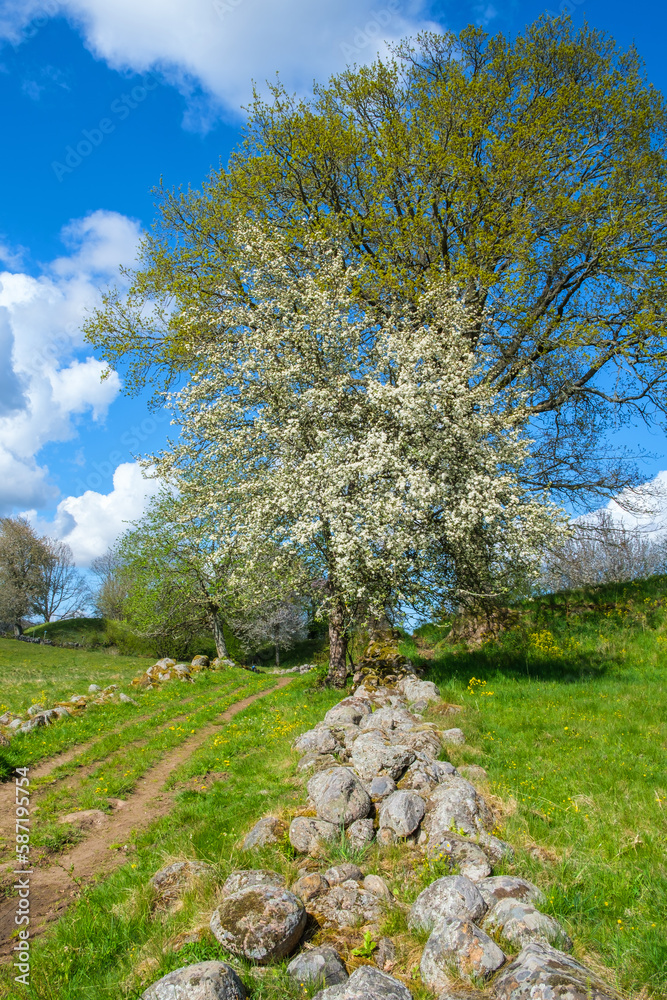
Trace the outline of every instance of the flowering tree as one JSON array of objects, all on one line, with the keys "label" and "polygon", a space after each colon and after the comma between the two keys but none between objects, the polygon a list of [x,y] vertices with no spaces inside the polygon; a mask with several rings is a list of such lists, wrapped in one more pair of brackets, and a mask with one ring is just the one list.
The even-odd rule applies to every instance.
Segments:
[{"label": "flowering tree", "polygon": [[273,644],[276,668],[280,666],[280,649],[290,649],[297,643],[305,640],[308,635],[308,619],[303,603],[296,594],[289,599],[273,600],[253,610],[249,616],[235,618],[232,623],[235,635],[247,649],[253,651],[268,643]]},{"label": "flowering tree", "polygon": [[154,460],[160,474],[177,485],[181,504],[191,517],[215,525],[218,538],[234,543],[246,568],[271,551],[274,573],[284,564],[304,568],[312,580],[322,580],[320,610],[329,623],[331,684],[345,685],[347,633],[361,615],[382,615],[387,605],[440,601],[443,584],[432,567],[483,534],[502,560],[532,565],[544,536],[553,531],[554,509],[520,489],[515,472],[528,451],[521,433],[522,405],[500,408],[478,375],[467,335],[467,313],[446,286],[436,284],[413,305],[363,309],[355,303],[354,288],[363,275],[346,265],[334,245],[310,240],[288,251],[247,224],[239,234],[241,287],[231,282],[220,287],[216,306],[193,308],[188,318],[196,367],[189,384],[169,398],[182,428],[181,439]]}]

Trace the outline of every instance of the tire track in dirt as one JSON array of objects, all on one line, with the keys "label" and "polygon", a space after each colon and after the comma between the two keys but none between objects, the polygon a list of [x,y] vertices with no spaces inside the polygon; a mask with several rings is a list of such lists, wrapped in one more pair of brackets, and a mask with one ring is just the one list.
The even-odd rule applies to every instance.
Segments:
[{"label": "tire track in dirt", "polygon": [[[257,700],[285,687],[293,678],[284,677],[274,687],[259,692],[231,705],[216,721],[209,724],[164,757],[139,780],[135,789],[122,806],[111,814],[108,823],[93,832],[49,868],[35,869],[30,877],[30,929],[32,938],[45,930],[49,923],[57,919],[71,902],[79,896],[81,887],[127,862],[127,855],[109,851],[111,844],[127,841],[136,828],[145,826],[166,814],[171,808],[175,791],[166,791],[163,786],[171,774],[223,724]],[[16,929],[14,921],[17,903],[16,897],[8,897],[0,902],[0,963],[11,961],[13,942],[11,935]]]}]

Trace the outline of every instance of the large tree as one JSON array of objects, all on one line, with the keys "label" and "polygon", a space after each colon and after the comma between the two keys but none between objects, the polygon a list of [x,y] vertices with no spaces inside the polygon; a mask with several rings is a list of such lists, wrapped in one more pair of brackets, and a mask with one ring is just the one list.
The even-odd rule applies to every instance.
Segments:
[{"label": "large tree", "polygon": [[81,615],[91,596],[88,587],[74,563],[72,551],[69,545],[59,540],[45,537],[39,540],[43,550],[39,564],[39,570],[31,601],[31,613],[45,622],[51,622],[54,618],[63,619]]},{"label": "large tree", "polygon": [[239,218],[253,217],[283,241],[297,259],[307,234],[337,238],[347,263],[364,262],[355,293],[359,301],[387,311],[397,298],[415,303],[435,274],[453,279],[469,315],[466,336],[478,364],[476,374],[509,409],[521,398],[531,421],[534,442],[522,475],[524,484],[582,503],[616,493],[637,478],[631,462],[604,444],[611,424],[664,412],[667,371],[664,331],[667,200],[665,161],[665,102],[647,82],[636,50],[621,51],[610,38],[586,26],[577,31],[566,18],[539,20],[514,40],[470,27],[459,34],[427,34],[398,46],[393,57],[336,76],[307,99],[295,99],[277,85],[268,103],[257,98],[251,109],[245,139],[226,169],[215,170],[201,190],[160,192],[160,213],[153,232],[145,238],[128,299],[112,292],[87,330],[112,366],[128,363],[130,386],[154,376],[166,385],[194,366],[200,340],[211,332],[191,327],[191,306],[216,306],[231,285],[244,295],[235,226]]},{"label": "large tree", "polygon": [[[498,593],[498,566],[529,567],[544,536],[553,532],[553,509],[528,496],[515,477],[528,448],[519,428],[526,415],[519,399],[509,413],[499,407],[487,384],[476,377],[476,362],[467,337],[468,316],[448,285],[438,282],[408,309],[400,299],[387,310],[359,306],[353,290],[364,277],[357,265],[347,266],[336,244],[308,239],[298,258],[256,226],[242,225],[238,240],[243,292],[222,274],[217,302],[193,305],[188,318],[196,346],[193,378],[171,399],[182,434],[152,463],[178,493],[181,517],[189,523],[204,523],[223,551],[233,542],[240,572],[254,576],[257,593],[275,600],[276,578],[288,579],[290,567],[302,567],[312,581],[319,581],[320,612],[329,622],[331,683],[344,686],[349,629],[361,620],[409,603],[431,607],[473,586],[486,598]],[[465,551],[471,566],[484,548],[484,564],[460,579],[455,557]],[[273,573],[258,572],[268,559]]]}]

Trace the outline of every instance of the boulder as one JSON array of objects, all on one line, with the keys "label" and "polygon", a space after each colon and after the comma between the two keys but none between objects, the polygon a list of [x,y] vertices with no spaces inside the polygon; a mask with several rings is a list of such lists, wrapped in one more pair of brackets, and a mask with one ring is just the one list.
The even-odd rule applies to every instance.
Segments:
[{"label": "boulder", "polygon": [[310,903],[314,899],[326,892],[330,887],[328,881],[320,873],[316,872],[301,877],[292,885],[291,890],[297,896],[306,904]]},{"label": "boulder", "polygon": [[201,654],[194,657],[191,662],[191,667],[200,669],[210,667],[210,661],[208,656]]},{"label": "boulder", "polygon": [[470,980],[474,977],[486,979],[503,965],[506,956],[495,942],[470,920],[448,919],[440,922],[428,939],[421,958],[420,969],[422,980],[428,987],[435,991],[448,987],[450,983],[448,972],[454,967],[461,978]]},{"label": "boulder", "polygon": [[175,666],[176,666],[176,661],[168,657],[166,657],[157,661],[154,666],[160,670],[167,670]]},{"label": "boulder", "polygon": [[488,781],[488,775],[485,769],[479,765],[471,764],[461,765],[458,768],[459,773],[469,781]]},{"label": "boulder", "polygon": [[598,976],[570,956],[543,943],[533,942],[524,948],[514,960],[502,970],[494,982],[494,992],[498,1000],[539,1000],[552,997],[556,1000],[615,1000],[616,993],[601,981]]},{"label": "boulder", "polygon": [[453,728],[445,731],[442,734],[442,739],[443,743],[451,745],[461,745],[465,743],[465,736],[460,728]]},{"label": "boulder", "polygon": [[330,754],[319,754],[314,752],[305,754],[297,763],[297,771],[303,773],[311,770],[317,771],[337,766],[338,762],[334,756]]},{"label": "boulder", "polygon": [[411,907],[408,923],[413,928],[431,931],[444,920],[449,919],[476,922],[485,914],[487,907],[477,886],[466,876],[445,876],[433,882],[421,892]]},{"label": "boulder", "polygon": [[421,752],[416,760],[412,763],[400,780],[400,787],[404,789],[410,789],[429,795],[437,785],[445,781],[452,775],[456,775],[458,771],[448,762],[429,759]]},{"label": "boulder", "polygon": [[470,782],[456,775],[452,775],[434,789],[429,797],[432,807],[428,818],[429,848],[437,845],[453,830],[472,836],[492,825],[493,818],[489,808]]},{"label": "boulder", "polygon": [[365,889],[358,881],[350,879],[338,885],[333,886],[329,891],[313,900],[309,905],[309,912],[312,912],[321,926],[328,927],[349,928],[379,921],[385,916],[386,900],[379,898],[376,894]]},{"label": "boulder", "polygon": [[372,715],[368,715],[361,720],[359,724],[362,731],[369,731],[375,729],[380,729],[390,732],[394,730],[409,730],[420,725],[421,721],[406,709],[389,705],[376,710]]},{"label": "boulder", "polygon": [[378,875],[370,874],[363,878],[363,887],[366,891],[370,892],[389,903],[393,902],[393,896],[384,879]]},{"label": "boulder", "polygon": [[28,708],[27,713],[29,717],[33,717],[44,711],[43,705],[37,704],[33,704]]},{"label": "boulder", "polygon": [[326,713],[324,717],[324,724],[331,725],[345,723],[350,723],[358,726],[362,719],[371,715],[372,709],[371,703],[366,700],[352,696],[342,700]]},{"label": "boulder", "polygon": [[497,864],[506,859],[511,861],[514,856],[514,850],[512,846],[504,841],[495,836],[484,831],[480,831],[478,838],[480,844],[493,864]]},{"label": "boulder", "polygon": [[92,694],[94,693],[98,693],[102,691],[102,688],[96,684],[92,683],[91,683],[88,688],[88,693]]},{"label": "boulder", "polygon": [[277,843],[281,840],[285,833],[287,828],[285,823],[276,817],[268,816],[259,820],[248,833],[243,841],[242,850],[248,850]]},{"label": "boulder", "polygon": [[162,868],[151,877],[150,882],[156,892],[156,902],[167,907],[179,899],[185,889],[196,879],[213,873],[213,867],[201,861],[187,860],[185,861],[177,861]]},{"label": "boulder", "polygon": [[360,850],[372,843],[375,838],[375,831],[372,819],[367,818],[358,820],[351,824],[347,829],[346,834],[348,841],[352,847]]},{"label": "boulder", "polygon": [[438,702],[440,698],[439,690],[433,682],[419,680],[413,677],[405,677],[396,683],[396,690],[404,696],[408,702],[416,702],[422,700],[429,702]]},{"label": "boulder", "polygon": [[546,901],[544,894],[540,889],[528,881],[518,877],[503,875],[489,877],[478,883],[478,888],[489,908],[495,906],[500,900],[508,898],[519,901],[531,903],[537,906],[544,905]]},{"label": "boulder", "polygon": [[262,965],[283,958],[289,954],[301,938],[307,919],[304,904],[297,896],[285,889],[271,885],[256,885],[245,888],[226,897],[212,915],[210,924],[212,932],[220,944],[228,951]]},{"label": "boulder", "polygon": [[339,832],[338,827],[331,823],[314,818],[301,816],[294,819],[289,827],[289,839],[291,844],[297,852],[311,854],[319,850],[323,841],[328,842],[335,840]]},{"label": "boulder", "polygon": [[277,888],[284,888],[286,884],[285,878],[275,871],[263,869],[247,869],[233,872],[227,879],[220,890],[220,894],[223,898],[248,888],[267,886]]},{"label": "boulder", "polygon": [[[491,867],[484,851],[478,844],[457,834],[450,833],[441,842],[434,847],[429,847],[428,853],[431,858],[446,859],[452,867],[456,866],[460,873],[479,885],[491,875]],[[492,905],[487,900],[487,905]]]},{"label": "boulder", "polygon": [[324,872],[324,877],[330,886],[337,885],[348,880],[361,881],[364,877],[362,871],[356,864],[345,862],[331,867]]},{"label": "boulder", "polygon": [[412,751],[415,755],[419,755],[431,760],[437,759],[442,750],[442,741],[438,732],[431,728],[424,727],[410,732],[403,729],[392,730],[388,735],[390,742],[400,745]]},{"label": "boulder", "polygon": [[331,986],[347,982],[348,974],[344,963],[339,954],[332,947],[317,947],[302,952],[289,963],[286,970],[289,976],[299,983],[317,984],[321,986]]},{"label": "boulder", "polygon": [[530,903],[507,897],[497,902],[484,918],[483,926],[490,934],[499,935],[512,944],[521,947],[535,940],[543,941],[567,951],[572,950],[572,942],[563,928],[556,919],[539,911]]},{"label": "boulder", "polygon": [[356,774],[350,768],[338,767],[316,773],[308,782],[308,793],[314,804],[318,815],[321,819],[337,826],[348,826],[353,822],[367,816],[371,807],[371,800]]},{"label": "boulder", "polygon": [[396,791],[386,798],[380,806],[379,819],[380,829],[387,827],[393,830],[398,837],[407,837],[416,830],[424,815],[425,805],[423,798],[413,791]]},{"label": "boulder", "polygon": [[299,754],[333,754],[338,752],[343,747],[341,743],[334,735],[330,727],[322,726],[318,726],[302,734],[294,740],[293,747]]},{"label": "boulder", "polygon": [[364,965],[354,971],[346,983],[330,987],[314,995],[313,1000],[412,1000],[412,995],[405,985],[393,977],[370,965]]},{"label": "boulder", "polygon": [[391,777],[384,775],[376,775],[371,781],[367,789],[372,801],[376,803],[384,799],[395,791],[397,787],[395,782]]},{"label": "boulder", "polygon": [[136,701],[127,695],[121,692],[119,695],[119,699],[121,703],[130,704],[137,706],[138,704]]},{"label": "boulder", "polygon": [[142,1000],[245,1000],[247,993],[241,981],[231,967],[224,962],[208,961],[182,967],[168,974],[149,987],[142,995]]},{"label": "boulder", "polygon": [[364,781],[369,782],[376,776],[386,776],[396,780],[400,778],[409,766],[415,759],[415,753],[408,747],[393,745],[378,732],[369,732],[360,735],[353,745],[350,757],[350,761],[355,770]]}]

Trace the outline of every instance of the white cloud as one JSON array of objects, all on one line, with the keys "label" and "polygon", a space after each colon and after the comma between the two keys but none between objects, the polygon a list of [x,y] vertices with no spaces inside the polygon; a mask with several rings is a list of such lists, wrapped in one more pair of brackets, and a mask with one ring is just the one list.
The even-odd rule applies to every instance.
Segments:
[{"label": "white cloud", "polygon": [[45,12],[64,14],[79,26],[89,48],[115,68],[138,71],[159,70],[184,92],[193,95],[193,112],[206,120],[207,109],[197,108],[196,87],[200,87],[234,114],[250,99],[252,79],[261,86],[278,71],[289,89],[304,92],[316,77],[321,79],[353,62],[366,63],[390,41],[418,31],[439,26],[425,18],[426,0],[293,0],[154,0],[27,0],[7,0],[0,21],[0,35],[17,42],[28,25]]},{"label": "white cloud", "polygon": [[69,440],[76,435],[76,420],[83,414],[90,413],[94,421],[104,421],[108,408],[120,391],[120,380],[116,374],[102,382],[103,364],[92,357],[83,344],[81,326],[86,310],[99,301],[99,287],[116,277],[118,264],[133,262],[139,234],[138,224],[117,213],[98,211],[71,223],[63,230],[63,239],[71,252],[46,265],[38,277],[19,271],[0,272],[0,512],[19,506],[39,507],[56,497],[57,492],[48,482],[48,470],[37,461],[39,451],[46,443]]},{"label": "white cloud", "polygon": [[626,491],[617,498],[610,501],[607,506],[615,521],[630,530],[637,530],[650,535],[661,535],[667,533],[667,471],[660,471],[654,479],[633,490]]},{"label": "white cloud", "polygon": [[157,493],[159,485],[155,479],[144,479],[139,463],[123,463],[117,467],[113,477],[113,489],[108,495],[89,490],[77,497],[69,496],[58,504],[53,520],[49,522],[39,519],[34,509],[25,513],[37,531],[67,542],[72,549],[76,564],[81,567],[88,567],[93,559],[103,554],[129,526],[128,522],[136,520],[143,514],[149,499]]}]

